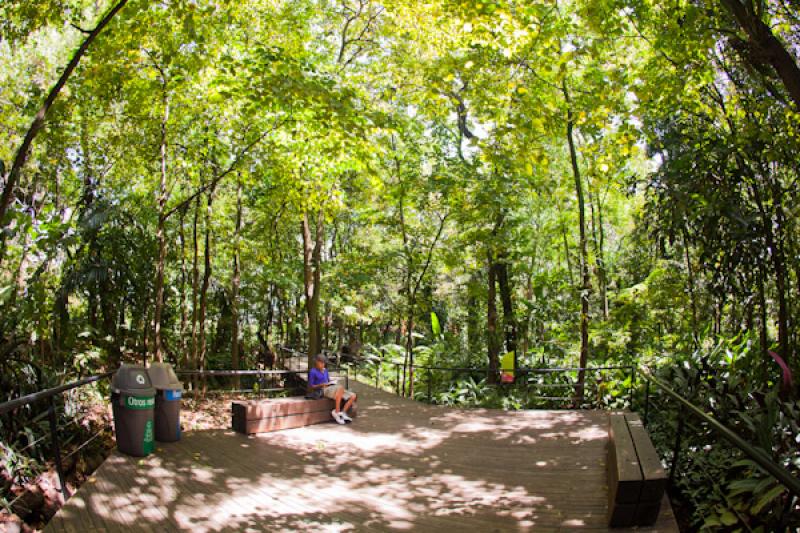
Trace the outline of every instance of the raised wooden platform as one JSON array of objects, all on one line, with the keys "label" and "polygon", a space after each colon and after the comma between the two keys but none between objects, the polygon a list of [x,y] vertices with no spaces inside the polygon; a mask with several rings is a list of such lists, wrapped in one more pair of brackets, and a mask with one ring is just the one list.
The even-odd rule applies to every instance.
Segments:
[{"label": "raised wooden platform", "polygon": [[[188,432],[179,443],[158,445],[156,454],[141,460],[113,454],[55,517],[45,531],[203,532],[208,531],[555,531],[578,529],[606,531],[607,494],[605,464],[609,415],[595,411],[532,411],[464,410],[422,405],[360,384],[350,384],[359,394],[359,419],[351,425],[323,424],[248,437],[227,430]],[[655,527],[636,531],[678,531],[667,502]]]}]

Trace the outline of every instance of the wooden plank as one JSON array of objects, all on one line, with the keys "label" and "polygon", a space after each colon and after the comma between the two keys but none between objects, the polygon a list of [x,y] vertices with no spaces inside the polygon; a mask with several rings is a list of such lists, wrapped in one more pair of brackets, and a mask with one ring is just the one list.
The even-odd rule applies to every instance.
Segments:
[{"label": "wooden plank", "polygon": [[666,488],[667,476],[657,452],[638,415],[634,413],[626,413],[625,417],[635,448],[643,478],[642,488],[639,501],[648,504],[651,509],[654,504],[660,504]]},{"label": "wooden plank", "polygon": [[[271,531],[326,530],[395,531],[399,529],[439,533],[446,528],[473,531],[554,531],[580,528],[592,531],[609,531],[607,519],[606,457],[610,423],[607,413],[590,411],[543,411],[509,412],[487,409],[453,409],[410,401],[360,384],[354,384],[362,407],[359,419],[351,425],[322,424],[250,437],[224,430],[187,432],[180,442],[158,445],[159,451],[141,464],[114,456],[97,471],[98,483],[81,487],[78,495],[94,505],[72,506],[58,517],[78,532],[87,519],[97,525],[100,517],[108,517],[109,529],[131,533],[142,531]],[[639,531],[677,532],[668,502],[653,527]],[[75,513],[98,513],[76,519]]]},{"label": "wooden plank", "polygon": [[[216,468],[225,468],[228,476],[228,465],[223,462],[212,462],[220,448],[225,446],[226,440],[200,440],[196,437],[204,432],[187,432],[179,442],[165,444],[162,467],[176,473],[168,481],[179,494],[178,501],[166,502],[172,504],[172,521],[177,524],[176,529],[166,529],[166,531],[224,531],[227,526],[223,516],[214,512],[207,498],[207,489],[195,481],[195,476],[202,476],[210,470]],[[209,523],[203,528],[193,525],[204,519]],[[179,503],[186,511],[179,513],[175,503]],[[184,523],[193,524],[188,528]],[[236,436],[237,439],[246,437]]]},{"label": "wooden plank", "polygon": [[639,526],[649,526],[655,524],[658,518],[667,483],[667,476],[660,459],[639,417],[634,413],[626,413],[625,417],[636,451],[643,477],[642,489],[639,502],[637,506],[635,523]]},{"label": "wooden plank", "polygon": [[334,401],[326,398],[320,399],[306,399],[303,397],[272,398],[271,399],[244,401],[236,401],[232,402],[232,408],[239,410],[243,410],[244,414],[247,419],[255,419],[276,416],[283,416],[313,411],[332,410],[334,407]]},{"label": "wooden plank", "polygon": [[296,428],[333,421],[330,410],[324,410],[290,415],[256,419],[246,421],[245,427],[242,433],[251,434],[263,433]]},{"label": "wooden plank", "polygon": [[634,444],[626,423],[624,414],[611,414],[609,418],[609,458],[609,467],[611,471],[613,484],[617,485],[617,490],[615,494],[615,501],[622,503],[635,503],[639,501],[639,493],[643,479]]},{"label": "wooden plank", "polygon": [[634,445],[623,414],[612,413],[609,417],[608,461],[607,465],[608,477],[608,524],[613,527],[628,527],[634,525],[636,517],[636,506],[638,502],[643,478],[638,462]]},{"label": "wooden plank", "polygon": [[[140,514],[146,513],[148,517],[155,517],[160,516],[161,518],[149,518],[147,522],[158,521],[154,524],[154,531],[160,531],[178,528],[178,524],[172,520],[164,506],[164,502],[156,494],[152,494],[153,490],[160,488],[159,479],[144,486],[135,483],[137,474],[148,477],[157,477],[152,474],[152,464],[160,460],[166,443],[159,443],[156,447],[156,452],[144,459],[137,461],[135,469],[136,474],[132,475],[121,473],[115,477],[116,484],[134,503]],[[151,504],[145,499],[148,495],[156,501],[155,505]],[[133,466],[129,459],[126,464]]]},{"label": "wooden plank", "polygon": [[[106,461],[96,473],[96,481],[93,488],[96,494],[102,495],[107,498],[107,507],[103,510],[106,514],[105,522],[114,522],[119,532],[137,526],[137,517],[135,511],[130,509],[134,505],[126,491],[120,490],[120,486],[116,478],[122,474],[121,469],[127,470],[128,457],[115,450],[110,459]],[[130,461],[139,460],[131,458]],[[146,529],[144,524],[142,530]]]},{"label": "wooden plank", "polygon": [[[220,446],[219,440],[207,435],[197,435],[198,443],[205,448],[214,448],[215,456],[221,459],[221,463],[226,465],[226,471],[232,476],[246,477],[254,472],[265,472],[264,460],[268,457],[274,457],[274,452],[268,444],[257,438],[247,438],[248,445],[253,447],[253,453],[242,455],[241,448],[235,447],[236,441],[226,440],[224,445]],[[284,493],[271,484],[255,484],[251,489],[253,499],[266,508],[301,515],[308,509],[305,502],[314,500],[312,494],[301,504],[292,505]],[[286,468],[293,466],[301,466],[305,463],[293,454],[282,454],[280,463]]]}]

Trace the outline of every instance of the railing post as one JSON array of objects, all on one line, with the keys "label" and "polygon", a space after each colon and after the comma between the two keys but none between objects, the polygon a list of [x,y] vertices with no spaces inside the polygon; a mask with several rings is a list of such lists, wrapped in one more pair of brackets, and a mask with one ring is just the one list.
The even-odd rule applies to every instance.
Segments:
[{"label": "railing post", "polygon": [[646,379],[645,389],[644,412],[643,419],[643,423],[646,427],[648,424],[648,418],[650,398],[650,381]]},{"label": "railing post", "polygon": [[395,363],[396,371],[396,378],[397,376],[396,383],[396,395],[400,397],[400,365],[397,363]]},{"label": "railing post", "polygon": [[432,371],[430,367],[429,367],[427,371],[427,400],[430,405],[432,402]]},{"label": "railing post", "polygon": [[63,467],[62,463],[60,446],[58,438],[57,423],[55,407],[53,396],[49,398],[48,416],[51,435],[52,451],[54,458],[61,491],[65,501],[70,497],[70,495],[64,479]]}]

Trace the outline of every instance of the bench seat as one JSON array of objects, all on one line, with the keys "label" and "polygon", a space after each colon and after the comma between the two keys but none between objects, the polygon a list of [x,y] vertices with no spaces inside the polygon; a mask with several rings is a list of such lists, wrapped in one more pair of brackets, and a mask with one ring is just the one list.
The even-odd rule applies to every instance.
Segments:
[{"label": "bench seat", "polygon": [[634,413],[612,413],[609,422],[608,460],[607,464],[609,496],[608,515],[609,526],[616,527],[648,526],[654,524],[658,517],[667,482],[667,477],[658,455],[639,417]]},{"label": "bench seat", "polygon": [[[294,428],[331,421],[334,421],[331,412],[334,408],[334,401],[326,398],[318,399],[308,399],[302,397],[291,397],[232,402],[232,429],[240,433],[249,434],[262,433]],[[355,404],[348,415],[355,418],[356,413]]]}]

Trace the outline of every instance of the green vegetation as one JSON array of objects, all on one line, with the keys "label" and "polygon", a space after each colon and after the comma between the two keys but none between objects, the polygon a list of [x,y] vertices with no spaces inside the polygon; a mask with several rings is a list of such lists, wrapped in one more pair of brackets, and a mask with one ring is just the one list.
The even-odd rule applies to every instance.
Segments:
[{"label": "green vegetation", "polygon": [[[683,395],[736,429],[795,474],[800,470],[797,385],[800,302],[800,233],[797,216],[800,140],[800,7],[792,0],[651,1],[587,0],[544,1],[208,0],[12,0],[0,4],[0,388],[3,400],[145,357],[192,370],[269,367],[284,344],[313,354],[327,348],[381,361],[387,377],[398,360],[406,371],[395,385],[406,395],[447,404],[523,408],[563,405],[627,407],[630,389],[641,398],[643,384],[622,371],[530,374],[510,388],[495,384],[502,354],[516,353],[517,367],[649,366]],[[771,531],[800,526],[795,499],[701,426],[682,439],[676,492],[689,528]],[[16,457],[45,423],[38,411],[2,418],[2,453]],[[651,411],[653,438],[669,458],[682,413],[675,405]],[[556,385],[563,400],[537,401],[522,382]],[[482,374],[410,371],[419,366],[490,368]],[[3,463],[8,477],[36,471]]]}]

